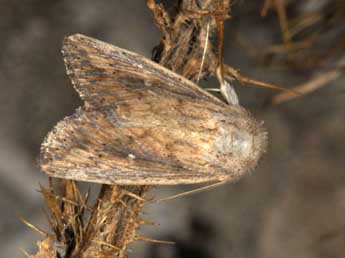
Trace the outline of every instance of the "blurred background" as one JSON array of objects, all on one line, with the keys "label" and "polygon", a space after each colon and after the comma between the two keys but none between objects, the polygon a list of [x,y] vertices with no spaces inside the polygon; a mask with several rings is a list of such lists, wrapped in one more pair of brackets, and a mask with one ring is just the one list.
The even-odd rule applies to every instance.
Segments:
[{"label": "blurred background", "polygon": [[[257,169],[237,183],[225,185],[213,190],[147,206],[144,217],[160,225],[146,226],[142,229],[142,235],[157,239],[175,241],[175,246],[146,243],[134,243],[127,257],[151,258],[170,257],[182,258],[186,257],[287,258],[345,257],[345,100],[344,77],[340,76],[323,87],[307,95],[279,105],[269,105],[269,99],[280,92],[267,89],[239,84],[235,85],[241,104],[252,112],[259,119],[264,121],[270,133],[270,143],[268,151]],[[36,241],[42,237],[19,221],[20,215],[35,225],[48,230],[43,199],[38,191],[39,183],[46,184],[46,178],[35,165],[40,145],[45,136],[59,120],[72,113],[81,103],[66,74],[60,51],[63,37],[76,33],[85,34],[150,57],[152,48],[159,43],[160,33],[153,23],[151,14],[143,0],[120,1],[100,0],[49,1],[45,0],[0,0],[0,175],[0,246],[2,257],[21,257],[20,247],[33,254],[36,249]],[[319,21],[302,20],[307,24],[302,31],[295,32],[294,36],[298,39],[316,34],[320,37],[296,57],[278,49],[282,41],[289,44],[289,39],[282,37],[277,11],[272,7],[264,18],[259,15],[266,1],[253,1],[235,1],[231,11],[232,18],[225,23],[224,59],[226,63],[239,70],[243,74],[259,80],[290,87],[303,83],[328,68],[332,69],[345,54],[345,7],[343,1],[287,1],[286,17],[299,17],[305,13],[319,13]],[[152,196],[165,197],[181,191],[190,190],[193,186],[157,187]]]}]

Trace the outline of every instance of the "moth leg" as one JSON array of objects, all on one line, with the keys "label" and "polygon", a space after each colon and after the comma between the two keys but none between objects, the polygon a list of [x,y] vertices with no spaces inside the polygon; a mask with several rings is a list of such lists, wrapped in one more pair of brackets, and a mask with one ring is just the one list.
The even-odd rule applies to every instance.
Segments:
[{"label": "moth leg", "polygon": [[212,184],[207,185],[203,187],[198,188],[188,191],[184,192],[168,197],[156,200],[155,202],[159,202],[173,199],[184,196],[192,194],[197,193],[204,191],[213,189],[225,184],[229,182],[229,180],[223,180]]}]

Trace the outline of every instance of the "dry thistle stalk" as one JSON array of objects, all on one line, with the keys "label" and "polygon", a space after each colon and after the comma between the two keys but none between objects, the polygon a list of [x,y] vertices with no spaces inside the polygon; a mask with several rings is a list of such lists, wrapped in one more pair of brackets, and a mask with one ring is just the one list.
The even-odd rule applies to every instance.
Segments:
[{"label": "dry thistle stalk", "polygon": [[[54,234],[48,237],[47,243],[55,242],[56,246],[49,244],[50,248],[41,248],[35,257],[62,257],[123,257],[128,244],[139,239],[146,239],[137,235],[138,226],[143,223],[140,215],[145,201],[143,197],[149,188],[141,184],[170,184],[200,182],[214,180],[232,180],[255,166],[265,148],[266,142],[266,135],[261,126],[239,105],[227,105],[183,78],[137,55],[80,35],[76,35],[66,39],[64,48],[68,71],[86,105],[75,114],[61,122],[47,139],[42,149],[41,168],[48,174],[65,178],[61,181],[62,191],[58,194],[51,183],[48,189],[42,188],[50,214],[50,221]],[[222,61],[213,53],[211,44],[206,44],[206,35],[211,35],[215,30],[222,31],[223,21],[229,6],[229,1],[181,1],[173,18],[161,6],[149,0],[148,5],[152,11],[156,22],[164,34],[160,47],[155,56],[156,61],[189,79],[196,80],[202,63],[201,77],[215,73],[215,67],[222,65]],[[75,182],[66,178],[113,184],[111,183],[132,184],[132,186],[104,185],[90,216],[86,215],[88,208]],[[151,155],[146,152],[151,145]],[[111,57],[110,52],[117,55]],[[163,119],[168,113],[168,118]],[[203,168],[208,164],[208,169]]]}]

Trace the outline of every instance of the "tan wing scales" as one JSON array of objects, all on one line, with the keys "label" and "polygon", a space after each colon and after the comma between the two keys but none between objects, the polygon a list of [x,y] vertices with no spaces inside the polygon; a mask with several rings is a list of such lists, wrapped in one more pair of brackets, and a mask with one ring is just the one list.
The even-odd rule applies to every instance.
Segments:
[{"label": "tan wing scales", "polygon": [[139,55],[82,35],[74,35],[65,39],[63,49],[67,71],[77,91],[85,102],[85,106],[69,117],[60,122],[48,136],[42,145],[40,163],[41,169],[51,176],[109,184],[183,184],[236,178],[254,167],[265,149],[266,134],[261,126],[239,105],[227,105],[184,78]]},{"label": "tan wing scales", "polygon": [[205,170],[205,161],[200,159],[202,155],[200,145],[193,146],[193,142],[199,139],[191,139],[186,142],[183,138],[190,135],[178,135],[177,131],[164,127],[136,127],[129,128],[117,127],[102,113],[95,110],[85,110],[79,109],[75,114],[62,120],[47,137],[42,147],[41,160],[41,169],[52,176],[78,180],[110,184],[167,184],[194,183],[220,179],[220,176]]}]

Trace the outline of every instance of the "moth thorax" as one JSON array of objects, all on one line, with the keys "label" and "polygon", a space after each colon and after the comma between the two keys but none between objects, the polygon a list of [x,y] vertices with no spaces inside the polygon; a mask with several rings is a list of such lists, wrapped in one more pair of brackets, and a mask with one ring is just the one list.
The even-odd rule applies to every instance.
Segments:
[{"label": "moth thorax", "polygon": [[231,155],[235,156],[239,158],[246,158],[251,157],[254,153],[255,149],[254,144],[254,137],[255,136],[244,130],[239,130],[236,128],[231,128],[233,129],[228,131],[222,130],[220,135],[216,141],[216,146],[218,150],[221,154],[227,155]]}]

